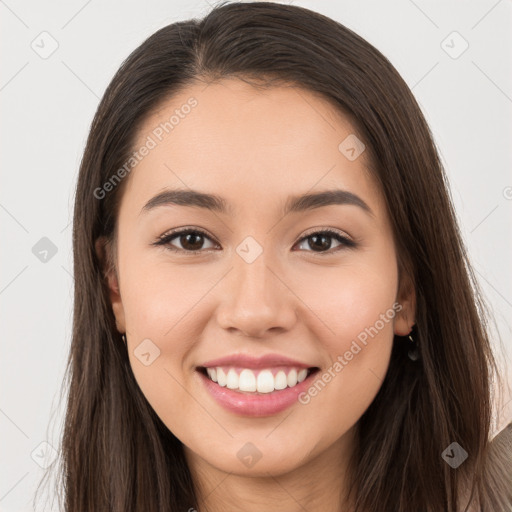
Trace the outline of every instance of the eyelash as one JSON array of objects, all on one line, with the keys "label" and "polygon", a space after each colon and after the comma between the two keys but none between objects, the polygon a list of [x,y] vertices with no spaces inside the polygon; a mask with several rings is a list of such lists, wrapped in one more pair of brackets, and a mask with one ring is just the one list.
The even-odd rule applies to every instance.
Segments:
[{"label": "eyelash", "polygon": [[[168,249],[174,252],[186,253],[192,255],[203,253],[211,249],[206,250],[202,249],[193,251],[174,247],[170,245],[171,241],[180,236],[191,234],[200,234],[214,242],[209,235],[204,231],[198,228],[185,228],[172,231],[161,236],[151,245],[158,246],[167,246]],[[336,239],[341,245],[336,248],[325,251],[316,251],[310,250],[305,252],[311,252],[315,254],[331,254],[343,248],[353,248],[357,247],[357,243],[343,236],[338,232],[328,228],[310,233],[299,240],[296,245],[316,235],[326,235],[330,238]]]}]

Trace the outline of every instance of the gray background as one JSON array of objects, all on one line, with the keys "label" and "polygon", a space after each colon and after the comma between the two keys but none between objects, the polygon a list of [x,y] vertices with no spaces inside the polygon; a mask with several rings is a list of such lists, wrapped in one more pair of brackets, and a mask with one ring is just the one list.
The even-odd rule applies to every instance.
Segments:
[{"label": "gray background", "polygon": [[[58,447],[65,403],[58,401],[71,334],[72,286],[71,226],[73,194],[79,163],[92,117],[103,92],[122,60],[148,36],[170,22],[206,15],[210,8],[208,1],[92,1],[28,2],[0,0],[2,69],[0,81],[2,156],[0,200],[1,244],[0,300],[2,324],[0,375],[0,440],[1,444],[0,511],[32,511],[32,495],[51,456]],[[512,58],[512,0],[450,1],[324,1],[285,2],[310,8],[338,20],[368,40],[390,59],[414,92],[431,127],[448,174],[461,229],[480,283],[496,317],[495,345],[499,348],[498,332],[506,352],[498,354],[504,367],[512,358],[511,328],[512,298],[511,258],[512,190],[511,162]],[[512,419],[510,392],[499,402],[501,428]],[[44,510],[42,498],[35,510]]]}]

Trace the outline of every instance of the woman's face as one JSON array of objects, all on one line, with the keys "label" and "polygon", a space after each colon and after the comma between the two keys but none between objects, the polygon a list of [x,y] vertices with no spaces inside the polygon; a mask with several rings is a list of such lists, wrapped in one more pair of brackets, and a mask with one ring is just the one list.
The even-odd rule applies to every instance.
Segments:
[{"label": "woman's face", "polygon": [[[215,84],[188,86],[144,122],[134,149],[142,158],[127,177],[118,220],[117,277],[110,275],[111,299],[119,331],[127,333],[130,362],[138,385],[162,421],[183,442],[189,459],[225,472],[251,475],[280,474],[303,467],[320,455],[348,453],[355,425],[375,397],[387,372],[394,334],[407,334],[413,322],[408,297],[399,297],[397,259],[390,224],[381,192],[366,171],[367,153],[356,141],[353,127],[322,98],[302,89],[281,87],[261,91],[232,78]],[[311,199],[297,200],[300,196],[330,192],[340,193]],[[197,232],[162,238],[178,228]],[[198,198],[192,193],[214,195],[219,201]],[[171,197],[171,190],[189,194]],[[205,366],[217,382],[206,376]]]}]

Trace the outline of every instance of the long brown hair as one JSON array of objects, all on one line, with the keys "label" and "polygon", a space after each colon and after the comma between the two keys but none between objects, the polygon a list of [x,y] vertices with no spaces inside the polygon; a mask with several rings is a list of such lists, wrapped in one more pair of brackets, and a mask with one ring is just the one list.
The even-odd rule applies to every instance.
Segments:
[{"label": "long brown hair", "polygon": [[[232,76],[268,87],[287,82],[322,95],[352,121],[371,156],[371,172],[381,186],[391,220],[398,254],[401,284],[407,275],[416,293],[416,335],[421,359],[410,361],[405,344],[395,337],[389,369],[380,390],[358,423],[358,444],[351,471],[351,494],[356,512],[459,512],[470,502],[485,511],[505,510],[512,498],[503,474],[494,470],[489,455],[493,381],[500,376],[489,342],[487,311],[466,253],[450,198],[447,180],[428,127],[414,97],[391,63],[374,47],[340,23],[305,8],[264,2],[219,4],[202,19],[172,23],[153,34],[126,59],[108,86],[94,117],[81,164],[76,191],[73,232],[75,290],[73,336],[66,374],[69,388],[61,454],[61,472],[66,512],[124,511],[165,512],[198,509],[197,490],[184,457],[181,442],[169,431],[148,403],[135,381],[126,351],[116,327],[105,279],[105,269],[95,250],[95,242],[102,236],[115,245],[116,220],[123,182],[100,199],[96,193],[130,157],[138,128],[154,109],[196,80],[208,83]],[[455,441],[469,454],[467,460],[455,470],[443,460],[441,453]]]}]

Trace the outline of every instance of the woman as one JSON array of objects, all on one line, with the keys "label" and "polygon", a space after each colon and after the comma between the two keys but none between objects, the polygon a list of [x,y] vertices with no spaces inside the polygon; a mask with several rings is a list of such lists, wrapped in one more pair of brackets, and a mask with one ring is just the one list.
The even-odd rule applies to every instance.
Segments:
[{"label": "woman", "polygon": [[491,389],[497,373],[476,283],[459,233],[442,166],[421,111],[400,75],[380,52],[341,24],[304,8],[260,2],[216,6],[204,19],[175,23],[157,31],[128,57],[109,85],[93,122],[78,177],[74,219],[75,299],[73,339],[69,363],[70,389],[62,449],[66,510],[165,511],[275,510],[400,511],[510,510],[511,495],[503,452],[491,451]]}]

